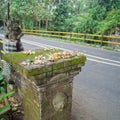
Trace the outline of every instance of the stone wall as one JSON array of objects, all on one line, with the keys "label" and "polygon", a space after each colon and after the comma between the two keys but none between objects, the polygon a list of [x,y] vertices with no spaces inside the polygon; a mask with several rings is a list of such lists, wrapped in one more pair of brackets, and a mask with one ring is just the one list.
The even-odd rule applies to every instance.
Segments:
[{"label": "stone wall", "polygon": [[[120,51],[120,44],[109,44],[109,46],[118,51]],[[120,43],[120,38],[110,38],[109,41],[111,42],[115,42]],[[120,37],[120,36],[116,36],[116,37]]]},{"label": "stone wall", "polygon": [[5,55],[4,58],[7,61],[11,64],[12,64],[15,70],[13,74],[18,90],[19,94],[23,100],[23,104],[25,113],[25,120],[71,120],[71,116],[72,98],[73,78],[75,75],[79,74],[80,71],[86,60],[86,58],[84,55],[76,56],[65,59],[61,59],[56,61],[41,65],[23,66],[20,65],[22,64],[15,64],[18,61],[14,61],[14,63],[13,63],[11,59],[9,59],[9,56],[14,57],[16,56],[16,53],[10,55],[8,54]]},{"label": "stone wall", "polygon": [[[116,27],[116,30],[114,35],[111,36],[114,36],[119,37],[119,38],[109,38],[110,43],[111,42],[115,42],[119,43],[120,41],[120,29],[119,27]],[[118,51],[120,51],[120,44],[109,44],[109,46]]]}]

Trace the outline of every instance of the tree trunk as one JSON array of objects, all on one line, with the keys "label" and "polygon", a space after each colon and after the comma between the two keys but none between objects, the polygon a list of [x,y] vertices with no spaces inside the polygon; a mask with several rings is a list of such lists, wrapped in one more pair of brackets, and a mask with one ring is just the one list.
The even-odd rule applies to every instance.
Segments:
[{"label": "tree trunk", "polygon": [[22,22],[22,29],[25,29],[25,24],[26,23]]},{"label": "tree trunk", "polygon": [[41,29],[41,20],[39,20],[39,29]]},{"label": "tree trunk", "polygon": [[46,19],[46,30],[48,30],[48,19]]}]

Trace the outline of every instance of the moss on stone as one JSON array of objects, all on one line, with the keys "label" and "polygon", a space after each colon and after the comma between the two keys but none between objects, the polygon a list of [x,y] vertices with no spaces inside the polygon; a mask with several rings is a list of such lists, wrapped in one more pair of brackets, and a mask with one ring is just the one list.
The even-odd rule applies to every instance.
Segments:
[{"label": "moss on stone", "polygon": [[[55,50],[53,49],[49,50],[39,49],[41,50],[37,50],[35,54],[27,55],[22,52],[8,53],[4,55],[3,54],[3,59],[13,66],[16,70],[17,72],[17,70],[22,74],[28,77],[37,76],[32,78],[36,80],[35,84],[36,83],[37,84],[41,84],[45,82],[43,79],[46,77],[48,77],[48,78],[53,76],[54,75],[62,73],[66,73],[73,69],[82,67],[84,64],[86,60],[86,55],[85,57],[82,53],[80,56],[76,56],[66,59],[61,59],[55,62],[49,62],[49,61],[41,65],[35,65],[21,66],[20,64],[21,62],[26,60],[28,59],[32,59],[36,56],[40,55],[47,56],[51,54],[56,52],[56,51],[58,52],[59,50]],[[44,77],[43,75],[44,73]]]},{"label": "moss on stone", "polygon": [[85,55],[81,55],[81,57],[80,58],[82,63],[85,63],[87,61],[87,57]]},{"label": "moss on stone", "polygon": [[62,68],[63,70],[64,68],[64,60],[61,60],[61,61],[53,63],[53,70],[57,70]]},{"label": "moss on stone", "polygon": [[29,68],[26,70],[24,70],[25,73],[31,76],[40,75],[38,74],[46,73],[52,71],[52,66],[47,67],[43,65],[44,66],[40,66],[36,68],[30,68],[29,70]]}]

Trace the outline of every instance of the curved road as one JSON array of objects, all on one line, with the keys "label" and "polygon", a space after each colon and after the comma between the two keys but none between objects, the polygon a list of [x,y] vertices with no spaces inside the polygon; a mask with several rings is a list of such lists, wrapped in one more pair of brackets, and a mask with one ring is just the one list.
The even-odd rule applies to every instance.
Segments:
[{"label": "curved road", "polygon": [[[61,42],[60,40],[58,41],[49,40],[49,38],[44,38],[37,36],[29,35],[25,35],[22,39],[23,44],[25,49],[34,49],[50,47],[55,47],[66,50],[76,50],[82,52],[86,55],[88,60],[87,61],[80,74],[78,75],[74,78],[73,93],[73,97],[72,120],[120,120],[120,52],[117,52],[109,51],[97,48],[93,48],[88,46],[84,46],[70,43]],[[1,39],[3,37],[1,36],[0,36]]]}]

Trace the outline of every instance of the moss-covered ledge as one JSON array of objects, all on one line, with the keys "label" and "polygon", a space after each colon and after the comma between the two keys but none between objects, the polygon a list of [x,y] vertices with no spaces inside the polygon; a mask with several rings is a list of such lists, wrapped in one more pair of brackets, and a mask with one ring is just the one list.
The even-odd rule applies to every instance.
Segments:
[{"label": "moss-covered ledge", "polygon": [[15,71],[14,75],[18,77],[14,77],[16,82],[17,82],[19,94],[20,94],[23,100],[25,115],[25,119],[28,120],[70,120],[71,118],[72,97],[72,93],[73,77],[80,72],[86,61],[86,56],[78,52],[74,51],[62,51],[57,49],[51,48],[47,49],[42,49],[34,51],[28,51],[12,53],[8,53],[4,55],[3,54],[3,59],[9,63],[10,64],[11,64]]},{"label": "moss-covered ledge", "polygon": [[49,56],[50,54],[59,53],[57,52],[61,53],[59,52],[64,52],[64,54],[71,54],[72,55],[71,58],[75,56],[75,57],[78,56],[79,56],[82,61],[80,62],[85,62],[86,60],[86,56],[82,53],[75,51],[64,51],[57,49],[53,48],[50,48],[46,49],[39,49],[35,51],[30,50],[22,52],[15,52],[7,53],[4,55],[3,56],[3,57],[8,56],[6,58],[9,60],[10,58],[14,58],[10,60],[11,61],[12,60],[16,62],[20,62],[24,60],[29,58],[33,58],[38,55],[42,55]]},{"label": "moss-covered ledge", "polygon": [[[64,71],[62,72],[69,70],[73,69],[72,68],[85,66],[84,65],[86,60],[86,56],[83,54],[77,52],[75,53],[66,52],[65,54],[69,54],[69,57],[67,58],[59,58],[53,61],[52,59],[52,62],[49,58],[50,56],[50,55],[63,52],[63,51],[56,49],[39,49],[41,50],[36,50],[34,54],[28,54],[24,52],[17,52],[4,54],[2,59],[3,59],[13,66],[15,69],[22,73],[24,73],[29,76],[33,76],[43,73],[51,72],[52,71],[53,73],[57,73],[57,69],[59,73],[61,71]],[[44,56],[46,57],[44,58],[49,60],[43,60],[46,61],[42,64],[31,64],[34,58],[37,56]],[[31,61],[31,63],[28,65],[24,65],[20,64],[24,61]]]}]

